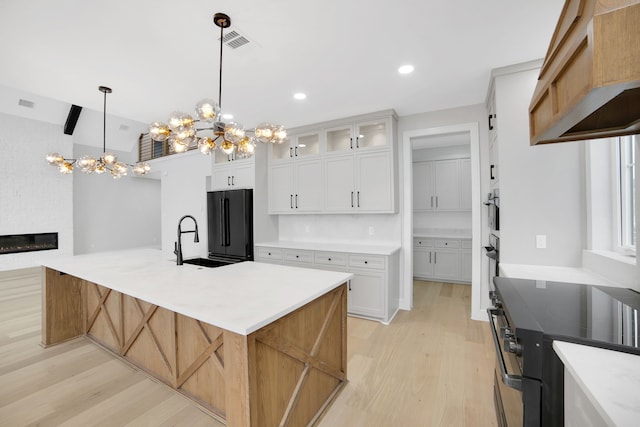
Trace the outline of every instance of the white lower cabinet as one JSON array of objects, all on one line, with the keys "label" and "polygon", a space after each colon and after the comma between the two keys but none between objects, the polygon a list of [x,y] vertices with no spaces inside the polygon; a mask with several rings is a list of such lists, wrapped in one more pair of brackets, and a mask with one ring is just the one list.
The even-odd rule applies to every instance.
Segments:
[{"label": "white lower cabinet", "polygon": [[336,271],[346,271],[354,275],[348,286],[347,305],[347,310],[350,315],[377,320],[388,325],[399,308],[399,264],[397,251],[390,255],[369,254],[328,251],[319,251],[304,249],[258,246],[256,252],[256,261],[261,262],[277,263],[294,266]]},{"label": "white lower cabinet", "polygon": [[414,238],[413,253],[413,276],[418,279],[437,280],[452,282],[471,282],[471,241],[468,239],[445,239],[423,238]]},{"label": "white lower cabinet", "polygon": [[380,318],[384,317],[385,309],[385,275],[383,271],[373,271],[362,269],[348,269],[354,275],[348,287],[348,302],[347,309],[349,313],[355,314],[367,317]]}]

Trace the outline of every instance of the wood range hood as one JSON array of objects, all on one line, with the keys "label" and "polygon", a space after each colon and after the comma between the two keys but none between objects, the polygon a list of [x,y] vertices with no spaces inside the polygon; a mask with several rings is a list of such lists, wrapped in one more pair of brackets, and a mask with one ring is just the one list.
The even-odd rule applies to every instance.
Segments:
[{"label": "wood range hood", "polygon": [[537,84],[529,107],[530,145],[618,136],[640,133],[640,0],[566,0],[541,69]]}]

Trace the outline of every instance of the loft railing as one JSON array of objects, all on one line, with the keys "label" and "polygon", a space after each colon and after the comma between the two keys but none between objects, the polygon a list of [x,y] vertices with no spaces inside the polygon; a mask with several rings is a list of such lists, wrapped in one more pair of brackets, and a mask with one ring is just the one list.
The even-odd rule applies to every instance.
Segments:
[{"label": "loft railing", "polygon": [[[142,133],[139,137],[139,142],[138,146],[139,150],[139,162],[146,161],[174,154],[176,153],[167,141],[153,141],[148,133]],[[194,140],[188,148],[188,151],[193,150],[197,148],[197,142]]]}]

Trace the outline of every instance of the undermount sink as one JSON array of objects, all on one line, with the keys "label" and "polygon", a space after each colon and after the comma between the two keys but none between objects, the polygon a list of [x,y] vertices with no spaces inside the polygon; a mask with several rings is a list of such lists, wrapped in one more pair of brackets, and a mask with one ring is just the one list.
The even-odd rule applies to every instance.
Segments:
[{"label": "undermount sink", "polygon": [[192,259],[187,259],[183,260],[184,265],[185,264],[190,264],[199,266],[212,268],[221,266],[228,265],[229,263],[203,258],[194,258]]}]

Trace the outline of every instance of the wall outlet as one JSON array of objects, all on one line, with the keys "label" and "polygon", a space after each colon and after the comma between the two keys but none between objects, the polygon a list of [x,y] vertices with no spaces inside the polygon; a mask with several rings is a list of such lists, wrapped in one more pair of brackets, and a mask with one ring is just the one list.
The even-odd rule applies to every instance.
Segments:
[{"label": "wall outlet", "polygon": [[545,235],[536,235],[536,248],[539,249],[545,249],[547,245],[547,236]]},{"label": "wall outlet", "polygon": [[374,226],[369,226],[368,228],[368,232],[370,236],[373,236],[374,234]]}]

